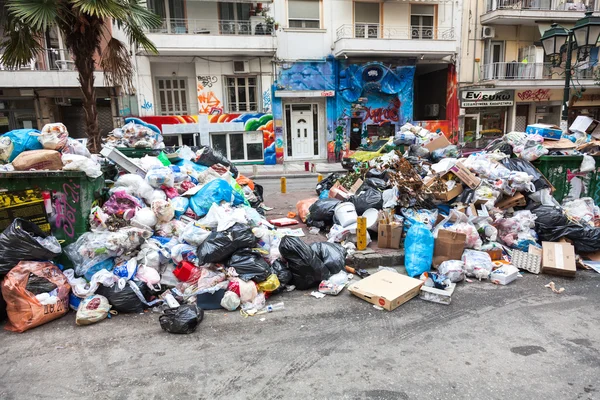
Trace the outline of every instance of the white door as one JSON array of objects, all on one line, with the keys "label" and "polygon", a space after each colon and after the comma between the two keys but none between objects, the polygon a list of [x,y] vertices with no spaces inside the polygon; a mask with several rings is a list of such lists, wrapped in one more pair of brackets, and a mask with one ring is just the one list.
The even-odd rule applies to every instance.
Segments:
[{"label": "white door", "polygon": [[292,132],[292,136],[293,158],[309,158],[314,156],[314,148],[313,115],[309,104],[306,110],[294,110],[295,106],[292,107],[292,122],[291,126]]}]

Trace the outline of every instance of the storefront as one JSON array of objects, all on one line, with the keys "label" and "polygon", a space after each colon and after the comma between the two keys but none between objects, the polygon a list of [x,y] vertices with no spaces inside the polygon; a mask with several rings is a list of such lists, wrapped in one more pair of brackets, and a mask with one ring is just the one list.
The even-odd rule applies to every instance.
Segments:
[{"label": "storefront", "polygon": [[561,111],[561,105],[563,97],[563,90],[559,89],[550,89],[538,88],[536,89],[525,89],[516,91],[515,96],[514,124],[510,130],[521,132],[525,131],[527,125],[532,124],[539,123],[555,125],[560,125]]},{"label": "storefront", "polygon": [[464,110],[464,120],[463,127],[459,141],[469,148],[483,148],[491,141],[502,136],[507,131],[509,110],[514,106],[514,90],[487,90],[463,89],[460,96],[461,100],[461,106]]},{"label": "storefront", "polygon": [[572,100],[569,109],[569,125],[573,122],[576,117],[580,115],[589,116],[595,119],[600,119],[600,89],[588,89],[578,97],[573,95]]}]

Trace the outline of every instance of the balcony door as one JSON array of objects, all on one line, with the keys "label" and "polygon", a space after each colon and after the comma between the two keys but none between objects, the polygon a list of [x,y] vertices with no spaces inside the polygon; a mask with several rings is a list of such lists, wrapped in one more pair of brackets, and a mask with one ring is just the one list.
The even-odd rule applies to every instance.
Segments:
[{"label": "balcony door", "polygon": [[355,38],[375,38],[380,37],[380,3],[368,2],[354,2],[354,9],[355,33]]},{"label": "balcony door", "polygon": [[509,78],[512,70],[507,71],[504,62],[504,42],[500,41],[488,41],[484,50],[484,71],[485,79],[491,80],[492,79],[505,78],[508,74]]},{"label": "balcony door", "polygon": [[219,3],[219,12],[220,20],[219,22],[221,34],[236,35],[247,35],[251,34],[250,12],[251,4],[247,3]]},{"label": "balcony door", "polygon": [[410,5],[411,13],[411,35],[412,39],[434,39],[434,30],[435,26],[434,22],[435,10],[435,5],[412,4]]}]

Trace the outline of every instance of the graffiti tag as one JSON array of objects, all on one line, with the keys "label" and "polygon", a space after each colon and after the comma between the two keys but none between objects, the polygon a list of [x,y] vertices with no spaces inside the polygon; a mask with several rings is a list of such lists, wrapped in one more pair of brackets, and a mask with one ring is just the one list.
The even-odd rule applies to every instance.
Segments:
[{"label": "graffiti tag", "polygon": [[265,90],[263,93],[263,106],[264,112],[269,112],[271,108],[271,94],[270,90]]},{"label": "graffiti tag", "polygon": [[197,76],[198,83],[199,82],[202,86],[203,87],[212,87],[214,83],[216,83],[218,80],[217,76]]},{"label": "graffiti tag", "polygon": [[144,101],[142,105],[140,107],[145,110],[149,110],[152,109],[153,106],[151,102],[148,102],[145,98]]},{"label": "graffiti tag", "polygon": [[56,214],[56,226],[61,229],[69,238],[73,238],[75,231],[76,212],[75,208],[71,205],[71,200],[74,204],[79,201],[79,193],[78,191],[81,185],[64,183],[63,186],[63,193],[57,193],[55,202]]},{"label": "graffiti tag", "polygon": [[398,109],[392,108],[377,108],[365,107],[366,113],[364,117],[362,122],[366,122],[370,120],[374,123],[379,124],[379,123],[391,121],[392,122],[398,122],[399,116]]},{"label": "graffiti tag", "polygon": [[536,102],[545,101],[549,101],[551,97],[550,89],[539,89],[537,90],[527,90],[517,93],[517,96],[523,101],[538,101]]},{"label": "graffiti tag", "polygon": [[218,115],[222,113],[221,101],[218,98],[215,93],[211,90],[206,91],[203,85],[199,83],[197,87],[197,94],[199,109],[199,114],[207,114]]}]

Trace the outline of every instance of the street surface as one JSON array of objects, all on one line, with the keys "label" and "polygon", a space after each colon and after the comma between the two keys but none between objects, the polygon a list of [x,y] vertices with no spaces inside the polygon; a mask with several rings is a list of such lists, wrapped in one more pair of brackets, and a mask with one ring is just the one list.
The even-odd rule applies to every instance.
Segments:
[{"label": "street surface", "polygon": [[[529,274],[505,287],[479,281],[458,284],[450,306],[431,303],[415,298],[391,312],[378,310],[345,290],[338,296],[315,299],[306,292],[296,291],[275,296],[270,302],[285,302],[285,310],[256,317],[243,318],[238,312],[209,311],[195,333],[188,335],[171,335],[161,330],[157,313],[119,315],[91,326],[76,326],[74,313],[22,334],[0,331],[0,399],[383,399],[600,399],[600,338],[597,330],[600,325],[600,275],[593,271],[579,271],[574,279]],[[296,201],[314,193],[314,180],[289,179],[287,195],[276,195],[278,179],[265,184],[267,206],[291,204],[280,210],[281,215],[294,210]],[[566,290],[557,295],[543,286],[551,281]],[[290,188],[297,188],[302,196],[293,195]]]}]

